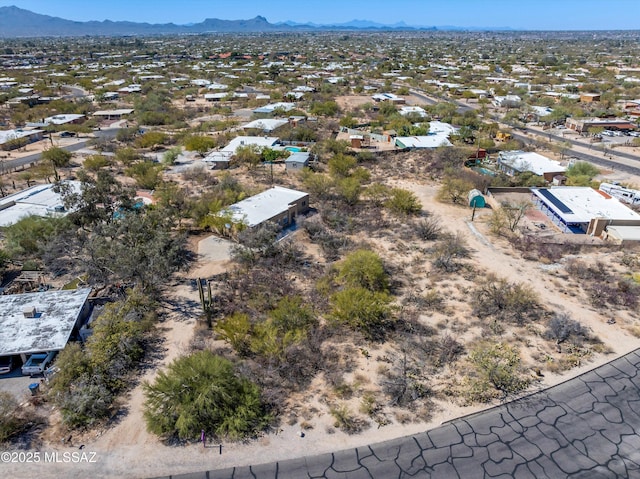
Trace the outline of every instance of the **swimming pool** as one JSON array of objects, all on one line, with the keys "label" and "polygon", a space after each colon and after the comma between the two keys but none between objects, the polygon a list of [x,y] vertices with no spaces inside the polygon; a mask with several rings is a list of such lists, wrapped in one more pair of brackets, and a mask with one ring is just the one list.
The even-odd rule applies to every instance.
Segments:
[{"label": "swimming pool", "polygon": [[483,167],[472,167],[474,168],[470,168],[473,170],[484,175],[492,176],[496,176],[496,174],[495,172],[490,170]]},{"label": "swimming pool", "polygon": [[297,147],[288,146],[284,148],[286,151],[295,152],[300,152],[301,150],[301,148]]}]

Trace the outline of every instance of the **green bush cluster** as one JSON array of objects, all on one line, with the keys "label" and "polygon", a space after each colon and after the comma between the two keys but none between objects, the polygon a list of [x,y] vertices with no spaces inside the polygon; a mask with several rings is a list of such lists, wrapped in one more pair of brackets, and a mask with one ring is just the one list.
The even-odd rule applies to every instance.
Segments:
[{"label": "green bush cluster", "polygon": [[227,360],[208,351],[202,351],[175,360],[168,366],[167,371],[161,371],[154,382],[145,385],[144,415],[149,431],[167,438],[178,438],[182,440],[198,440],[203,430],[209,437],[224,438],[236,440],[253,435],[262,429],[269,423],[270,417],[261,400],[261,392],[259,387],[234,371],[233,365]]}]

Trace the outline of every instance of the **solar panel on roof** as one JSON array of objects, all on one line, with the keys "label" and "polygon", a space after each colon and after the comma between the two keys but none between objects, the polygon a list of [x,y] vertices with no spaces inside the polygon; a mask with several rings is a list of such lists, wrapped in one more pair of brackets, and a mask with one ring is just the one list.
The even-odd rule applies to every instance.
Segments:
[{"label": "solar panel on roof", "polygon": [[547,189],[539,189],[537,191],[556,207],[561,213],[566,214],[573,214],[573,211],[569,208],[561,201],[556,197]]}]

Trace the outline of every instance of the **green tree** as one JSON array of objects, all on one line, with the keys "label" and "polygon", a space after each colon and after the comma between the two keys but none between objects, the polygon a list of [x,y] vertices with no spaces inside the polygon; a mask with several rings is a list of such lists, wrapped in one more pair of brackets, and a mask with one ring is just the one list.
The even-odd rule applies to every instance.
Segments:
[{"label": "green tree", "polygon": [[87,243],[87,267],[94,278],[104,281],[121,281],[134,282],[139,285],[146,291],[154,291],[186,262],[184,246],[184,236],[173,232],[174,220],[162,210],[134,209],[120,212],[112,222],[96,225]]},{"label": "green tree", "polygon": [[374,205],[379,207],[384,205],[388,200],[390,196],[391,192],[391,188],[383,184],[379,183],[373,183],[367,187],[364,191],[364,195],[372,201]]},{"label": "green tree", "polygon": [[135,163],[124,171],[125,173],[136,180],[137,186],[144,189],[153,190],[161,182],[162,176],[161,171],[162,173],[163,166],[146,160]]},{"label": "green tree", "polygon": [[584,161],[577,161],[567,168],[565,175],[569,178],[576,177],[585,176],[591,179],[596,176],[600,173],[599,169],[592,164]]},{"label": "green tree", "polygon": [[107,156],[101,155],[92,155],[85,159],[83,163],[83,167],[88,170],[95,172],[103,168],[107,167],[111,165],[111,160],[106,157]]},{"label": "green tree", "polygon": [[323,116],[327,116],[331,117],[336,115],[339,111],[339,106],[335,101],[329,100],[331,101],[319,102],[314,102],[311,104],[310,113],[314,115]]},{"label": "green tree", "polygon": [[166,144],[169,139],[168,135],[165,133],[154,131],[150,131],[145,133],[141,136],[136,139],[136,145],[140,148],[152,148],[157,146]]},{"label": "green tree", "polygon": [[179,146],[170,149],[163,154],[163,158],[162,161],[164,165],[168,165],[169,166],[174,165],[177,159],[180,155],[182,151],[182,150]]},{"label": "green tree", "polygon": [[356,205],[359,201],[360,195],[362,189],[360,179],[353,177],[339,178],[334,184],[336,192],[340,199],[344,201],[347,205],[352,206]]},{"label": "green tree", "polygon": [[344,154],[337,154],[331,158],[328,163],[329,169],[330,174],[335,178],[340,177],[348,177],[356,166],[357,162],[356,158],[352,156]]},{"label": "green tree", "polygon": [[50,162],[56,167],[64,167],[68,166],[72,155],[69,151],[63,149],[58,147],[51,147],[44,150],[42,154],[42,159]]},{"label": "green tree", "polygon": [[69,225],[64,218],[29,216],[20,219],[15,223],[5,228],[4,235],[4,246],[10,257],[31,257],[40,254],[44,245],[60,231]]},{"label": "green tree", "polygon": [[228,360],[207,351],[202,351],[175,360],[168,366],[167,371],[161,371],[154,382],[145,384],[144,416],[149,430],[164,437],[175,437],[185,440],[198,440],[203,429],[209,436],[219,438],[240,439],[253,435],[265,427],[270,419],[261,401],[259,387],[235,372],[233,366]]},{"label": "green tree", "polygon": [[64,202],[65,208],[71,211],[69,218],[75,223],[88,229],[94,225],[102,222],[109,223],[114,219],[117,210],[126,211],[133,209],[133,190],[122,185],[110,171],[103,169],[99,169],[94,177],[81,170],[77,173],[81,185],[79,191],[71,187],[70,183],[62,182],[55,185],[54,189],[61,194]]},{"label": "green tree", "polygon": [[184,146],[187,151],[196,151],[204,155],[210,150],[217,146],[217,141],[213,138],[208,136],[202,135],[190,135],[185,138],[183,142]]},{"label": "green tree", "polygon": [[260,162],[261,157],[259,149],[254,145],[244,145],[237,148],[234,156],[236,160],[241,164],[246,165],[250,170],[257,166]]},{"label": "green tree", "polygon": [[456,204],[463,204],[467,202],[468,193],[475,187],[472,183],[464,179],[448,176],[443,180],[442,185],[438,192],[438,199]]}]

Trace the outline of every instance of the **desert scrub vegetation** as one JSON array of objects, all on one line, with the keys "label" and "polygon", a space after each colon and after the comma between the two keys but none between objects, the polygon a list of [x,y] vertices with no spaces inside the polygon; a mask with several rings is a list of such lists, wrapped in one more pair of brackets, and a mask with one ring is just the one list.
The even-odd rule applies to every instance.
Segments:
[{"label": "desert scrub vegetation", "polygon": [[566,270],[571,275],[582,280],[580,284],[585,291],[589,300],[594,307],[602,309],[607,309],[611,307],[621,307],[636,311],[638,304],[638,298],[640,294],[640,285],[634,281],[632,277],[618,277],[608,268],[604,264],[600,262],[590,265],[581,260],[573,259],[567,263]]},{"label": "desert scrub vegetation", "polygon": [[471,369],[465,381],[464,399],[469,403],[480,402],[489,402],[494,399],[499,398],[504,399],[509,395],[522,391],[528,387],[530,380],[524,373],[522,369],[520,353],[517,349],[505,343],[489,343],[478,344],[470,353],[468,359]]},{"label": "desert scrub vegetation", "polygon": [[223,439],[237,440],[255,435],[267,426],[271,418],[261,399],[261,389],[245,377],[236,372],[231,362],[208,351],[201,351],[175,360],[168,366],[167,371],[161,371],[154,382],[145,384],[144,415],[148,430],[167,439],[177,439],[189,441],[199,440],[202,429],[208,436]]},{"label": "desert scrub vegetation", "polygon": [[35,416],[32,412],[28,414],[26,409],[18,404],[18,402],[13,395],[7,392],[0,391],[0,444],[5,444],[9,443],[37,424],[43,422],[39,416]]},{"label": "desert scrub vegetation", "polygon": [[521,326],[541,318],[544,312],[537,295],[530,286],[523,283],[511,282],[503,278],[499,278],[492,274],[488,274],[484,279],[481,284],[477,286],[472,295],[471,302],[474,314],[482,319],[491,319],[498,323],[506,322]]}]

